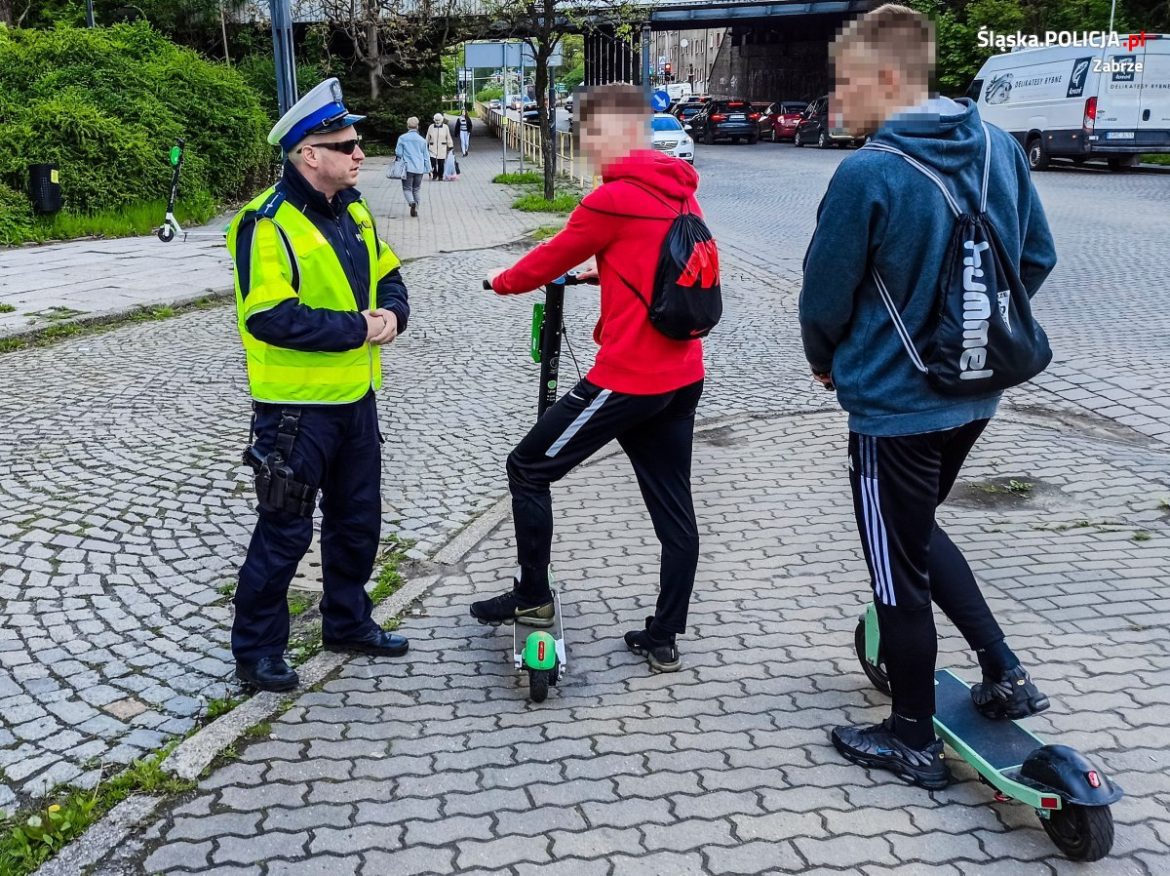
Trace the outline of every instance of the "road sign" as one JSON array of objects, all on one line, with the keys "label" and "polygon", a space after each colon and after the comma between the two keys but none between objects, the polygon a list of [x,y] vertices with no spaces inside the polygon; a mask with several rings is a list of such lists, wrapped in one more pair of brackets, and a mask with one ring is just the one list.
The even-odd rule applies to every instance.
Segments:
[{"label": "road sign", "polygon": [[656,112],[664,112],[669,106],[671,99],[667,91],[660,90],[653,93],[651,97],[651,107]]}]

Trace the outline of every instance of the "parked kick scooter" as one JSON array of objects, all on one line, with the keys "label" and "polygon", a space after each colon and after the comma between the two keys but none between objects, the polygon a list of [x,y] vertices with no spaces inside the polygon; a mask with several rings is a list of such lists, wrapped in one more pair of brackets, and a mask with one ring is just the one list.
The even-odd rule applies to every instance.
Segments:
[{"label": "parked kick scooter", "polygon": [[[972,703],[969,686],[948,669],[936,670],[936,712],[933,723],[940,738],[979,773],[982,781],[995,789],[996,802],[1015,800],[1034,808],[1047,835],[1064,854],[1076,861],[1095,861],[1107,856],[1113,843],[1114,829],[1110,805],[1120,799],[1124,792],[1077,750],[1063,745],[1047,745],[1017,721],[988,719],[978,712]],[[855,649],[865,675],[878,689],[888,694],[890,689],[879,633],[876,608],[871,602],[855,630]]]},{"label": "parked kick scooter", "polygon": [[169,155],[169,159],[173,168],[171,184],[164,223],[157,229],[156,234],[161,242],[169,242],[175,238],[176,234],[186,234],[181,227],[174,213],[175,203],[177,198],[179,181],[183,162],[185,140],[179,139],[171,149]]},{"label": "parked kick scooter", "polygon": [[[538,419],[558,399],[558,381],[563,325],[564,290],[566,286],[591,282],[581,280],[572,272],[545,285],[545,301],[534,304],[533,309],[530,354],[534,362],[540,363],[540,390],[538,398]],[[513,652],[515,669],[528,672],[530,698],[539,704],[547,698],[550,686],[556,686],[567,670],[567,655],[559,594],[550,568],[549,577],[555,612],[555,624],[552,632],[537,630],[528,633],[521,647],[518,623],[513,624]],[[491,290],[490,282],[484,281],[484,289]]]}]

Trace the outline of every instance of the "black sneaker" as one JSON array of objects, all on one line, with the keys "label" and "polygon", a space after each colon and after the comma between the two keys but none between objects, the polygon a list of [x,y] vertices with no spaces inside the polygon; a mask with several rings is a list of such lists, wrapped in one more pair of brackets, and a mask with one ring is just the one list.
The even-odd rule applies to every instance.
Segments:
[{"label": "black sneaker", "polygon": [[996,679],[984,676],[983,681],[972,686],[971,693],[973,703],[978,711],[988,719],[1021,719],[1041,712],[1049,708],[1050,699],[1039,691],[1022,665],[1018,665]]},{"label": "black sneaker", "polygon": [[648,662],[652,671],[661,673],[678,671],[681,667],[681,661],[673,634],[664,640],[651,636],[650,629],[654,617],[646,617],[644,630],[627,632],[624,637],[627,647],[634,653],[648,658]]},{"label": "black sneaker", "polygon": [[481,623],[496,626],[503,624],[519,623],[536,628],[549,628],[555,624],[555,605],[551,598],[544,602],[531,605],[523,604],[514,589],[493,598],[472,603],[470,610],[470,615]]},{"label": "black sneaker", "polygon": [[891,771],[908,783],[930,790],[941,790],[950,783],[950,772],[943,758],[943,742],[937,739],[924,749],[911,748],[897,738],[893,730],[891,717],[879,725],[835,728],[831,734],[832,743],[846,759],[859,765]]}]

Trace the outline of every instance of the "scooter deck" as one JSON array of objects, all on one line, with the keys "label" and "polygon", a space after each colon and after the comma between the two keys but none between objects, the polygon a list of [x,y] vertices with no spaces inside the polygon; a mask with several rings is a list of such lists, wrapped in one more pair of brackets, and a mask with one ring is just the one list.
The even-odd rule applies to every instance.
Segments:
[{"label": "scooter deck", "polygon": [[1020,766],[1033,751],[1045,743],[1016,722],[1008,720],[993,720],[985,717],[973,707],[969,686],[949,670],[936,670],[936,706],[935,725],[940,735],[958,751],[957,743],[969,749],[997,771],[1005,771]]}]

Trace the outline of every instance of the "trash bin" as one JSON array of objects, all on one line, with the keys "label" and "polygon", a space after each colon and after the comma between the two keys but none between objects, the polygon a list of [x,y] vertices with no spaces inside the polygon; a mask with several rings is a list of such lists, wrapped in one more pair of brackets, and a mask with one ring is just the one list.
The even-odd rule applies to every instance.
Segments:
[{"label": "trash bin", "polygon": [[34,211],[39,214],[53,214],[60,211],[62,207],[62,196],[57,165],[48,163],[29,165],[30,195]]}]

